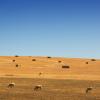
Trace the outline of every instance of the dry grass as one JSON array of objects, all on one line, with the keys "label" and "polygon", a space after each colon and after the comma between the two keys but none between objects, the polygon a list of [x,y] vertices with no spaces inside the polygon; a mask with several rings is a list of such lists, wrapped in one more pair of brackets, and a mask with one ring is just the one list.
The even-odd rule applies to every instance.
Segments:
[{"label": "dry grass", "polygon": [[[76,79],[93,80],[100,80],[100,60],[92,61],[90,60],[92,59],[84,59],[68,58],[57,58],[53,57],[50,59],[49,59],[46,57],[34,57],[22,56],[18,57],[4,56],[1,57],[0,55],[0,76],[5,76],[6,73],[7,75],[11,74],[17,77],[23,77],[36,78],[40,78],[38,73],[42,72],[41,78],[49,78],[53,79],[51,78],[58,79]],[[70,69],[68,70],[62,68],[62,66],[63,64],[71,66],[70,67]],[[14,64],[18,64],[19,65],[17,69],[15,66],[17,66]],[[13,63],[12,60],[16,60],[16,63]],[[37,60],[36,61],[32,61],[33,58]],[[62,61],[62,63],[58,63],[58,61]],[[89,62],[89,64],[87,64],[84,62]]]},{"label": "dry grass", "polygon": [[[100,81],[90,81],[74,80],[64,80],[44,79],[40,79],[24,78],[0,78],[0,100],[100,100]],[[42,84],[43,86],[42,90],[40,91],[34,91],[34,86],[38,84]],[[90,85],[94,87],[93,91],[90,92],[92,93],[85,94],[85,90],[89,85],[90,87]],[[13,88],[7,88],[8,83],[12,81],[16,83],[16,86]]]},{"label": "dry grass", "polygon": [[[33,58],[37,60],[36,61],[32,61],[33,57],[28,57],[22,56],[24,57],[19,56],[17,57],[3,56],[1,57],[0,58],[0,100],[100,100],[100,60],[92,61],[89,59],[85,59],[65,58],[57,58],[51,57],[53,58],[49,59],[46,57],[35,57]],[[38,84],[43,85],[43,87],[41,91],[34,91],[34,85],[40,85]],[[86,88],[92,86],[94,90],[87,94],[85,92]],[[7,87],[9,83],[10,83],[13,82],[16,84],[14,88],[9,88]],[[70,69],[67,70],[61,67],[64,64],[71,66]],[[21,67],[15,68],[16,64],[17,64]],[[14,59],[16,62],[17,63],[12,62]],[[84,63],[86,62],[89,62],[89,64]],[[61,61],[61,63],[58,63],[58,61]]]}]

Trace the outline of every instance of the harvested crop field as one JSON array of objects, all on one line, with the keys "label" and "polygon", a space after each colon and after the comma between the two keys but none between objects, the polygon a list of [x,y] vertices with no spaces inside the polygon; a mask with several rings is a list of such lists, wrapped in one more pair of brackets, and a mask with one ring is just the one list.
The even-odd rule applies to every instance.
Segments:
[{"label": "harvested crop field", "polygon": [[[72,58],[68,58],[44,57],[24,56],[0,56],[0,100],[100,100],[100,65],[100,60],[98,59],[90,59]],[[59,62],[60,60],[60,64]],[[35,88],[36,86],[36,90]]]},{"label": "harvested crop field", "polygon": [[[83,80],[100,80],[100,60],[98,59],[88,59],[76,58],[72,58],[50,57],[44,57],[26,56],[17,56],[19,57],[13,56],[0,56],[0,77],[12,77],[19,78],[38,78],[61,79],[66,79]],[[61,63],[58,62],[61,61]],[[88,61],[88,65],[87,63]]]},{"label": "harvested crop field", "polygon": [[[100,100],[100,81],[96,81],[80,80],[69,80],[65,79],[67,80],[55,79],[42,79],[26,78],[0,78],[0,100]],[[43,86],[41,90],[37,90],[37,91],[34,90],[34,86],[38,84],[41,84]],[[7,87],[10,82],[15,82],[15,87],[11,88],[9,88]],[[86,94],[86,92],[85,92],[87,87],[88,87],[91,86],[93,87],[93,90]]]}]

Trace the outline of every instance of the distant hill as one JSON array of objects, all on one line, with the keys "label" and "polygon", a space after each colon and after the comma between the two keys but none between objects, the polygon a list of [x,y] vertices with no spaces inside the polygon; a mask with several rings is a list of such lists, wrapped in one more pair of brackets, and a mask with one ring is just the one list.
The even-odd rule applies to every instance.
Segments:
[{"label": "distant hill", "polygon": [[93,59],[89,59],[73,58],[63,58],[49,57],[45,57],[21,56],[0,56],[0,77],[17,77],[15,78],[20,77],[37,78],[43,78],[60,79],[71,79],[88,80],[100,80],[100,60]]}]

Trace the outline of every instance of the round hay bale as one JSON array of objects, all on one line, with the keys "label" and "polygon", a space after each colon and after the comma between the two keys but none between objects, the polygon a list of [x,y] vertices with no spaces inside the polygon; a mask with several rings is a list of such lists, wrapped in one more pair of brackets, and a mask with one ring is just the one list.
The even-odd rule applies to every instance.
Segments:
[{"label": "round hay bale", "polygon": [[63,68],[69,69],[71,67],[68,65],[62,65],[62,69]]},{"label": "round hay bale", "polygon": [[58,63],[61,63],[63,61],[58,61]]},{"label": "round hay bale", "polygon": [[88,64],[88,62],[84,62],[87,64]]},{"label": "round hay bale", "polygon": [[32,61],[36,61],[36,59],[32,59]]},{"label": "round hay bale", "polygon": [[17,65],[16,63],[16,67],[19,67],[18,63]]},{"label": "round hay bale", "polygon": [[17,55],[15,55],[15,57],[20,57]]},{"label": "round hay bale", "polygon": [[42,75],[42,71],[41,73],[40,71],[39,76]]},{"label": "round hay bale", "polygon": [[91,61],[96,61],[96,59],[91,59]]},{"label": "round hay bale", "polygon": [[17,60],[12,60],[12,62],[15,62]]},{"label": "round hay bale", "polygon": [[47,58],[53,58],[49,56],[48,56]]}]

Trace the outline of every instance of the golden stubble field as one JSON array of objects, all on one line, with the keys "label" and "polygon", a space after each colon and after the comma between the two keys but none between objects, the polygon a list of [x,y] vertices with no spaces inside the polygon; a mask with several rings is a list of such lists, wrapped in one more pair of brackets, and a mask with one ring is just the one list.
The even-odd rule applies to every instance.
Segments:
[{"label": "golden stubble field", "polygon": [[[0,59],[0,100],[100,100],[100,60],[73,58],[54,58],[42,57],[22,56],[16,57],[12,56],[1,56]],[[39,84],[43,86],[41,90],[35,91],[34,90],[34,86],[39,85]],[[9,83],[14,82],[15,84],[16,85],[12,88],[9,88],[7,87]],[[86,94],[85,90],[86,92],[87,87],[93,87],[92,91]],[[67,66],[70,68],[62,68],[62,66]]]},{"label": "golden stubble field", "polygon": [[[69,80],[65,79],[67,80],[53,79],[42,79],[26,78],[0,78],[0,100],[100,100],[100,81],[95,81],[79,80]],[[34,86],[38,84],[42,84],[43,85],[42,90],[38,90],[36,91],[34,90]],[[10,81],[12,81],[16,83],[15,87],[13,88],[8,88],[7,86]],[[93,90],[86,94],[85,91],[87,87],[88,87],[91,86],[93,87]]]},{"label": "golden stubble field", "polygon": [[[34,78],[43,78],[60,79],[76,79],[93,80],[100,80],[100,60],[92,61],[90,60],[92,59],[87,59],[71,58],[53,58],[41,57],[23,56],[19,57],[7,56],[1,56],[0,59],[0,76],[3,77],[17,77]],[[69,68],[62,68],[63,65],[67,65],[71,67]],[[42,73],[40,76],[39,73]],[[60,63],[57,61],[61,61]],[[89,62],[88,63],[88,64],[85,63]],[[17,65],[19,66],[16,66]]]}]

